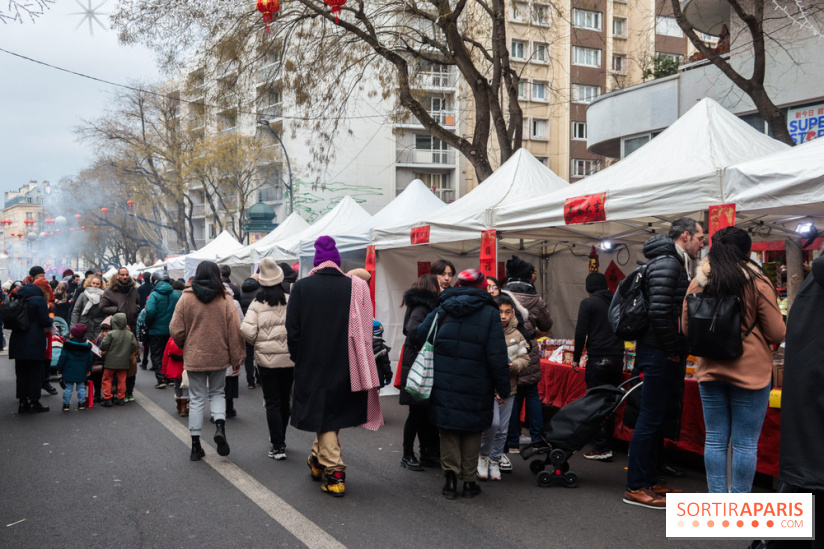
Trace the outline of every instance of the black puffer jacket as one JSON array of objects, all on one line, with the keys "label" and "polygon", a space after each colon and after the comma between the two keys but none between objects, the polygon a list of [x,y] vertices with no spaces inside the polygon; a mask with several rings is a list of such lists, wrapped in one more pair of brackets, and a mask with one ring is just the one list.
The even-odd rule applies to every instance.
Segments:
[{"label": "black puffer jacket", "polygon": [[683,303],[688,286],[688,280],[683,260],[676,251],[674,241],[666,235],[657,235],[644,243],[643,252],[648,261],[646,275],[646,294],[648,301],[649,330],[638,340],[660,348],[670,355],[686,355],[686,339],[681,335],[680,322]]},{"label": "black puffer jacket", "polygon": [[418,326],[418,340],[424,341],[437,313],[440,326],[437,333],[434,356],[434,384],[430,400],[430,419],[435,426],[444,429],[479,433],[492,424],[495,391],[504,399],[510,392],[507,347],[498,309],[492,297],[484,290],[472,288],[458,287],[444,290],[440,297],[440,305]]},{"label": "black puffer jacket", "polygon": [[401,388],[399,396],[400,405],[428,405],[428,400],[421,401],[414,398],[404,389],[411,366],[415,360],[423,344],[423,340],[418,340],[417,328],[424,320],[438,305],[438,295],[424,290],[410,289],[404,293],[403,303],[406,307],[403,325],[403,333],[406,337],[404,344],[401,366]]},{"label": "black puffer jacket", "polygon": [[248,278],[243,281],[240,290],[240,297],[239,301],[243,314],[245,315],[249,306],[255,298],[261,287],[260,282],[252,278]]}]

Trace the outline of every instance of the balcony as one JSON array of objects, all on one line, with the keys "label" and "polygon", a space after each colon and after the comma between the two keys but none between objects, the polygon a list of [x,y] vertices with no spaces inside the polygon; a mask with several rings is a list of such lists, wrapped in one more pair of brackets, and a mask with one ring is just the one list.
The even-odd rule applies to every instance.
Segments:
[{"label": "balcony", "polygon": [[216,78],[219,80],[237,78],[238,73],[239,65],[237,61],[227,61],[218,65],[216,72]]},{"label": "balcony", "polygon": [[262,106],[258,107],[257,114],[257,119],[265,119],[271,122],[277,119],[282,118],[283,114],[283,107],[282,103],[274,103],[266,106]]},{"label": "balcony", "polygon": [[204,216],[205,210],[205,204],[200,203],[202,204],[193,204],[192,209],[192,214],[191,212],[192,217],[200,217]]},{"label": "balcony", "polygon": [[401,165],[433,165],[438,166],[451,165],[455,165],[456,161],[456,151],[453,149],[421,149],[397,148],[396,164]]},{"label": "balcony", "polygon": [[284,198],[284,191],[282,187],[275,188],[271,186],[267,185],[259,189],[260,197],[264,202],[273,203],[282,203]]},{"label": "balcony", "polygon": [[[427,111],[430,116],[439,124],[444,127],[453,128],[456,126],[457,118],[455,110],[441,110],[439,111]],[[410,114],[408,118],[396,124],[399,127],[407,127],[422,128],[423,126],[419,121]]]},{"label": "balcony", "polygon": [[281,66],[281,62],[274,62],[266,65],[257,70],[257,84],[264,84],[273,81],[279,74]]},{"label": "balcony", "polygon": [[457,82],[457,73],[453,70],[447,71],[434,71],[417,73],[413,78],[412,86],[419,89],[434,90],[454,90]]}]

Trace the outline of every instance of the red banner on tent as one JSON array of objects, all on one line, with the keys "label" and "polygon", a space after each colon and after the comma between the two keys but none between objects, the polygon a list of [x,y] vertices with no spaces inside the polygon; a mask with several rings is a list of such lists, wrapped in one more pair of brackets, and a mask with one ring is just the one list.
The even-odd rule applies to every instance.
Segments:
[{"label": "red banner on tent", "polygon": [[566,199],[564,207],[564,218],[566,224],[576,224],[603,221],[606,220],[605,206],[606,192],[597,194],[574,197]]},{"label": "red banner on tent", "polygon": [[429,274],[431,266],[431,262],[427,261],[418,261],[417,264],[417,276],[419,277],[424,275]]},{"label": "red banner on tent", "polygon": [[375,306],[375,277],[376,255],[375,245],[368,245],[367,250],[365,264],[365,269],[370,275],[369,287],[370,289],[370,294],[374,312]]},{"label": "red banner on tent", "polygon": [[482,231],[481,236],[480,265],[480,270],[487,276],[495,277],[497,273],[497,243],[496,230]]},{"label": "red banner on tent", "polygon": [[430,239],[430,225],[424,225],[426,226],[416,227],[411,229],[410,239],[412,245],[429,243]]},{"label": "red banner on tent", "polygon": [[709,240],[708,247],[711,248],[712,242],[712,237],[714,233],[724,228],[732,226],[735,224],[736,205],[734,203],[730,204],[726,204],[709,207]]},{"label": "red banner on tent", "polygon": [[608,287],[614,294],[621,281],[627,277],[625,275],[617,265],[613,259],[604,273],[607,280]]}]

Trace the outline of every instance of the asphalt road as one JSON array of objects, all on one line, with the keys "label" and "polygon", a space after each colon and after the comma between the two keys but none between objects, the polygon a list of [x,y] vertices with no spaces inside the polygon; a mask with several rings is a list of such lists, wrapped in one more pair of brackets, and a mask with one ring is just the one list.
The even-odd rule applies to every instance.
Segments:
[{"label": "asphalt road", "polygon": [[[140,370],[137,382],[137,402],[118,407],[61,412],[61,396],[44,395],[41,401],[52,408],[47,414],[17,416],[13,364],[0,355],[0,413],[3,417],[0,444],[0,548],[149,548],[378,547],[577,547],[598,548],[695,547],[695,542],[666,539],[663,512],[622,504],[626,455],[618,453],[612,463],[590,462],[577,455],[569,462],[580,483],[578,488],[538,488],[524,461],[513,455],[514,471],[499,482],[485,482],[480,497],[447,501],[440,492],[443,481],[440,471],[413,472],[400,468],[402,426],[407,411],[392,396],[381,399],[387,424],[376,433],[357,428],[342,431],[343,456],[348,466],[345,498],[336,499],[320,492],[319,484],[311,481],[305,459],[314,435],[289,428],[287,435],[287,460],[279,462],[267,458],[268,438],[260,389],[248,390],[242,382],[237,417],[228,421],[226,430],[232,453],[226,458],[217,457],[211,438],[213,427],[205,421],[206,460],[190,463],[186,418],[176,416],[172,389],[154,390],[154,373]],[[696,467],[674,485],[690,491],[706,491],[703,472]],[[700,547],[743,547],[743,541],[701,541]]]}]

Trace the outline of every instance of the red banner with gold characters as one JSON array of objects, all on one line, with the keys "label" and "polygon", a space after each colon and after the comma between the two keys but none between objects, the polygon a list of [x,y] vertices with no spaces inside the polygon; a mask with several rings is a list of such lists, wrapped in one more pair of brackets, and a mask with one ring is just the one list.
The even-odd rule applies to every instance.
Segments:
[{"label": "red banner with gold characters", "polygon": [[369,281],[370,294],[374,312],[375,306],[375,283],[376,251],[374,245],[368,245],[367,250],[365,264],[365,269],[370,275],[370,283]]},{"label": "red banner with gold characters", "polygon": [[623,273],[617,265],[613,259],[604,273],[607,280],[608,287],[610,291],[614,293],[621,281],[626,278],[625,274]]},{"label": "red banner with gold characters", "polygon": [[496,230],[486,230],[481,233],[480,268],[484,275],[494,277],[497,275],[497,243]]},{"label": "red banner with gold characters", "polygon": [[429,243],[430,239],[430,226],[425,224],[424,226],[412,228],[410,236],[411,243],[412,245]]},{"label": "red banner with gold characters", "polygon": [[708,248],[711,248],[713,234],[721,229],[735,225],[736,204],[732,203],[733,204],[726,204],[709,207],[709,241]]},{"label": "red banner with gold characters", "polygon": [[603,221],[606,220],[605,206],[606,192],[597,194],[574,197],[566,199],[564,207],[564,218],[566,224],[576,224]]}]

